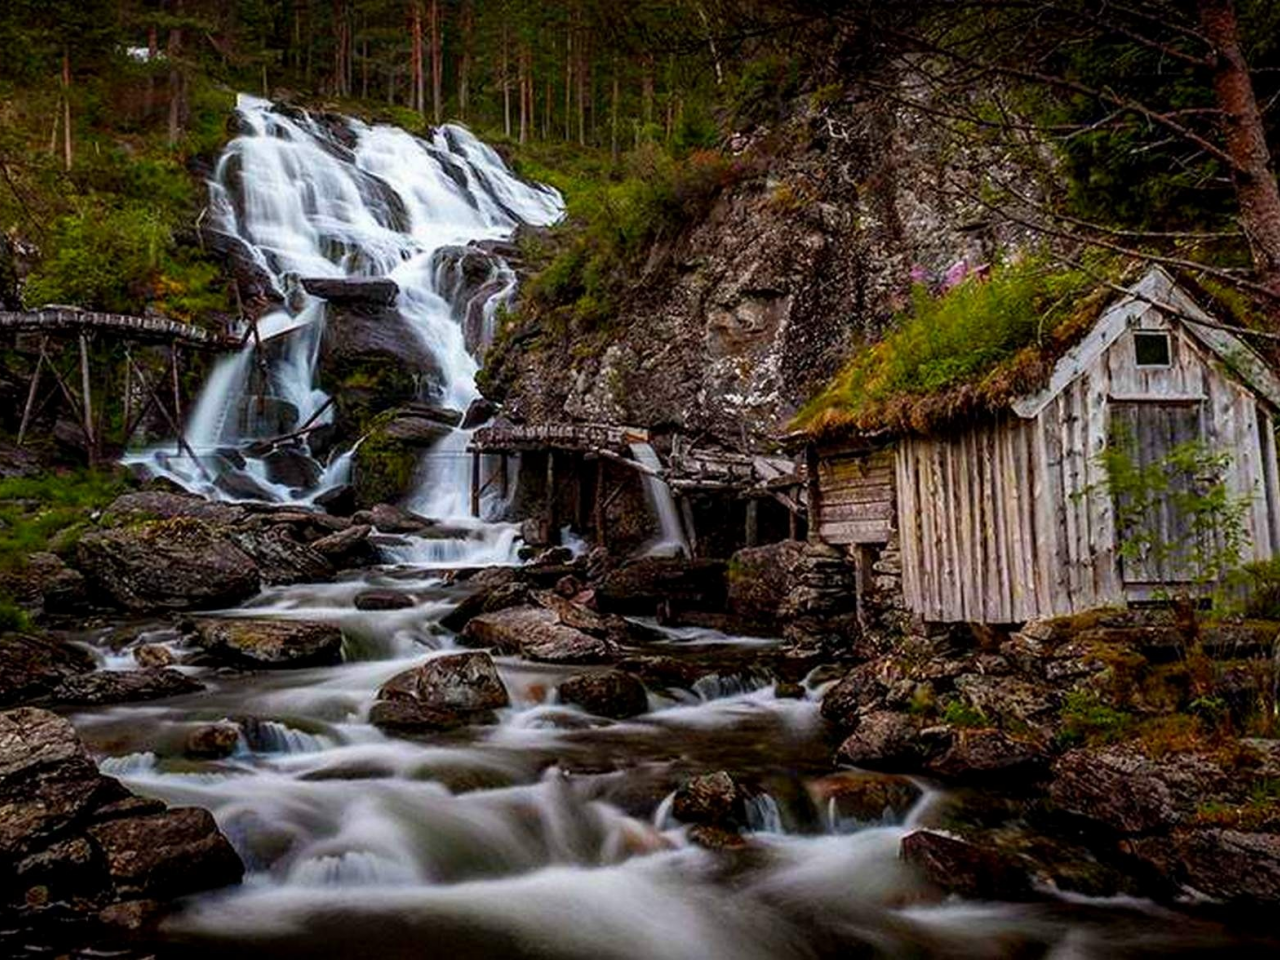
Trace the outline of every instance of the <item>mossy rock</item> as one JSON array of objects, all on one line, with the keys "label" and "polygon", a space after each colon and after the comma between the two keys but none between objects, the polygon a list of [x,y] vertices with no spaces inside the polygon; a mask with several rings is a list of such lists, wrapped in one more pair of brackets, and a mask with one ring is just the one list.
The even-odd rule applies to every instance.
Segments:
[{"label": "mossy rock", "polygon": [[411,490],[424,451],[421,446],[391,436],[386,430],[394,415],[384,414],[374,419],[369,431],[354,453],[352,468],[352,482],[358,506],[368,508],[376,504],[396,502]]},{"label": "mossy rock", "polygon": [[367,432],[380,412],[416,399],[419,391],[419,384],[412,371],[402,365],[369,359],[337,364],[324,378],[326,387],[335,398],[336,410],[336,423],[341,435],[358,436]]}]

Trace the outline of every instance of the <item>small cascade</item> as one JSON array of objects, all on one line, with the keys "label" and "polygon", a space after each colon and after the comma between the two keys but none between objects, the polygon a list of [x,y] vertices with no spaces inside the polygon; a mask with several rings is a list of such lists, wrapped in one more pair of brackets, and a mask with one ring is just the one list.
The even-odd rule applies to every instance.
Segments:
[{"label": "small cascade", "polygon": [[[238,136],[223,150],[210,185],[210,224],[243,268],[255,274],[274,307],[261,315],[242,349],[218,360],[188,418],[184,437],[196,461],[168,443],[128,453],[124,461],[216,499],[305,502],[348,479],[353,437],[340,437],[337,445],[312,441],[335,417],[332,403],[317,381],[326,324],[326,301],[308,292],[304,283],[391,280],[397,291],[392,309],[402,322],[404,357],[429,357],[430,383],[423,386],[433,404],[462,410],[479,395],[474,382],[481,354],[492,338],[497,311],[515,295],[516,275],[492,246],[500,250],[520,224],[550,224],[564,213],[556,191],[517,179],[497,154],[462,127],[445,124],[423,139],[393,126],[371,126],[351,118],[319,117],[242,94],[237,103]],[[457,430],[428,452],[422,487],[413,497],[414,506],[443,519],[466,516],[469,459],[464,455],[469,433]],[[268,442],[304,427],[311,428],[282,454]]]},{"label": "small cascade", "polygon": [[[653,473],[645,472],[643,479],[647,499],[659,522],[660,532],[659,539],[648,547],[649,555],[679,555],[690,556],[691,552],[679,516],[674,498],[669,487]],[[661,471],[662,465],[656,453],[650,444],[643,442],[630,443],[631,452],[635,460],[656,473]]]}]

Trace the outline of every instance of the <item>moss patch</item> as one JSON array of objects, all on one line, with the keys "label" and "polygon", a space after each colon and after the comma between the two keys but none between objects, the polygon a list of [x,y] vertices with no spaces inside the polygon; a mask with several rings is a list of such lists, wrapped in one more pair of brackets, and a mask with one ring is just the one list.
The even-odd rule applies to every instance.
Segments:
[{"label": "moss patch", "polygon": [[394,417],[394,411],[380,415],[375,419],[353,455],[353,484],[360,507],[370,507],[378,503],[398,501],[411,489],[423,452],[422,447],[391,437],[385,429]]},{"label": "moss patch", "polygon": [[848,430],[926,432],[958,418],[999,409],[1015,397],[1034,391],[1044,383],[1056,359],[1092,325],[1111,293],[1085,272],[1056,269],[1040,258],[1028,258],[994,268],[988,277],[972,276],[939,297],[932,296],[924,287],[916,287],[912,310],[897,317],[894,331],[882,340],[858,351],[831,384],[802,410],[792,426],[820,436]]}]

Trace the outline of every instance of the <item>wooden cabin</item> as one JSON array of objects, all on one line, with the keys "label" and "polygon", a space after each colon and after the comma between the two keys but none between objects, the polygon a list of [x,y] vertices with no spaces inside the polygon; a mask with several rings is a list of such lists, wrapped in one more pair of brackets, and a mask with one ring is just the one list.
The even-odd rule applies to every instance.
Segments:
[{"label": "wooden cabin", "polygon": [[[810,498],[818,537],[846,548],[864,565],[889,544],[900,550],[901,586],[906,608],[926,621],[1008,623],[1157,598],[1192,578],[1175,557],[1120,549],[1125,537],[1100,455],[1122,430],[1136,466],[1162,465],[1172,449],[1191,440],[1229,456],[1222,479],[1233,499],[1244,504],[1244,560],[1262,560],[1280,553],[1280,506],[1275,435],[1280,385],[1275,373],[1244,341],[1212,320],[1164,270],[1156,268],[1104,311],[1089,332],[1057,362],[1043,391],[1018,398],[991,416],[942,429],[931,435],[867,435],[810,447]],[[1186,536],[1188,520],[1167,497],[1145,513],[1155,539],[1171,544]]]}]

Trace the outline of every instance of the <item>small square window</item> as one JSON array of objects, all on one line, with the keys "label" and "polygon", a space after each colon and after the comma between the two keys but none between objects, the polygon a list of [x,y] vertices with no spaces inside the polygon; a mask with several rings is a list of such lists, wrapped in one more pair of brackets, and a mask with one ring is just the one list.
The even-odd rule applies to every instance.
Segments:
[{"label": "small square window", "polygon": [[1167,332],[1134,332],[1135,355],[1136,365],[1140,367],[1171,367],[1171,350],[1170,337]]}]

